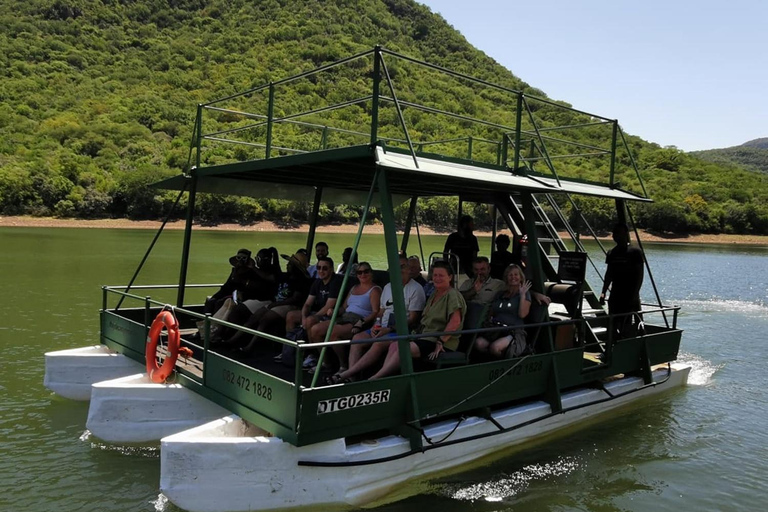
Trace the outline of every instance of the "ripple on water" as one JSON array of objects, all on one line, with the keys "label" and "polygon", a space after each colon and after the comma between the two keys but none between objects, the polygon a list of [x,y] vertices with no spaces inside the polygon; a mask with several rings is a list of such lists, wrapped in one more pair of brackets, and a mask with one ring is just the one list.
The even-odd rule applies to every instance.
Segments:
[{"label": "ripple on water", "polygon": [[457,500],[470,501],[484,500],[491,502],[503,501],[514,497],[526,490],[533,481],[544,480],[550,477],[557,477],[567,475],[579,468],[578,458],[572,457],[561,457],[554,461],[547,463],[540,463],[528,465],[510,474],[503,473],[498,477],[487,481],[475,483],[468,486],[457,484],[445,484],[437,488],[436,493]]}]

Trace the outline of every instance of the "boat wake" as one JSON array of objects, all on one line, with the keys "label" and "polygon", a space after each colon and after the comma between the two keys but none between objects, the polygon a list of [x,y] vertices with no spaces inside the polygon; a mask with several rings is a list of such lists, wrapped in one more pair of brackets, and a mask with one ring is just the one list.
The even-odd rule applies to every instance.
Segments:
[{"label": "boat wake", "polygon": [[724,364],[717,365],[697,355],[681,351],[678,357],[678,362],[691,367],[687,383],[691,386],[703,386],[707,385],[714,374],[725,366]]},{"label": "boat wake", "polygon": [[553,462],[541,464],[532,464],[514,472],[489,481],[476,483],[471,485],[446,484],[438,489],[437,493],[456,500],[471,501],[501,502],[514,497],[525,491],[532,482],[555,476],[567,475],[578,469],[579,463],[575,457],[562,457]]},{"label": "boat wake", "polygon": [[158,494],[156,501],[151,499],[150,504],[154,506],[155,512],[164,512],[168,508],[169,500],[163,493]]},{"label": "boat wake", "polygon": [[709,299],[688,299],[677,301],[678,305],[682,306],[682,314],[726,312],[735,312],[753,315],[762,315],[768,317],[768,304],[761,300],[757,301],[735,300],[714,297]]}]

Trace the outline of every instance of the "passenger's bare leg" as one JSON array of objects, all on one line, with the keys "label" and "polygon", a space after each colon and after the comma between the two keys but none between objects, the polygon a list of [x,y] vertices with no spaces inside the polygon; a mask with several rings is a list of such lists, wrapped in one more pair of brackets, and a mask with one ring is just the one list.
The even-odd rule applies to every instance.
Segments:
[{"label": "passenger's bare leg", "polygon": [[490,343],[486,338],[479,336],[475,339],[475,344],[473,349],[481,353],[487,353],[489,349]]},{"label": "passenger's bare leg", "polygon": [[285,319],[286,325],[286,332],[289,332],[296,328],[301,322],[301,310],[292,310],[287,312]]},{"label": "passenger's bare leg", "polygon": [[[370,346],[370,345],[359,343],[350,345],[349,358],[349,368],[354,367],[364,354]],[[359,333],[352,340],[365,339],[369,337],[369,334]]]},{"label": "passenger's bare leg", "polygon": [[[243,326],[250,329],[259,330],[258,326],[262,318],[269,310],[266,308],[260,308],[249,317]],[[233,335],[223,342],[223,346],[235,346],[241,343],[245,343],[247,339],[248,334],[238,330]]]},{"label": "passenger's bare leg", "polygon": [[[330,340],[345,340],[350,338],[352,333],[352,324],[335,325],[330,338]],[[339,361],[340,369],[345,369],[349,367],[348,352],[348,345],[334,345],[333,349]]]},{"label": "passenger's bare leg", "polygon": [[[388,347],[392,345],[393,341],[380,341],[372,344],[365,354],[361,357],[345,371],[338,374],[342,378],[350,378],[355,376],[362,371],[377,363],[387,351]],[[364,347],[363,345],[353,345],[353,348],[359,346]]]},{"label": "passenger's bare leg", "polygon": [[[260,316],[258,324],[255,328],[257,331],[276,335],[285,334],[280,332],[284,319],[278,314],[268,309],[264,308],[264,312]],[[253,350],[261,338],[258,336],[253,336],[249,343],[241,349],[243,352],[247,353]]]},{"label": "passenger's bare leg", "polygon": [[[399,371],[400,367],[400,360],[398,347],[398,343],[392,343],[388,349],[387,355],[381,369],[368,380],[374,380],[388,376],[393,375]],[[418,347],[415,343],[411,342],[410,347],[411,355],[413,359],[417,359],[422,356]]]},{"label": "passenger's bare leg", "polygon": [[318,321],[317,317],[313,316],[307,317],[307,324],[311,326],[308,330],[308,334],[311,342],[321,342],[325,341],[325,337],[328,329],[330,325],[330,321]]},{"label": "passenger's bare leg", "polygon": [[512,335],[508,335],[495,340],[490,346],[490,353],[493,357],[498,358],[502,358],[504,355],[512,340]]}]

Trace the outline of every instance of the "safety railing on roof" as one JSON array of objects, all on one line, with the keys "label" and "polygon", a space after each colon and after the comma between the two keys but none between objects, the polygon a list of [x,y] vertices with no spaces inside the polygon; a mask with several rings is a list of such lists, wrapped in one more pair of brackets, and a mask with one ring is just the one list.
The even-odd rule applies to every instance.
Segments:
[{"label": "safety railing on roof", "polygon": [[603,159],[598,165],[605,175],[598,182],[617,187],[617,176],[634,175],[633,181],[622,179],[624,185],[648,197],[625,136],[616,120],[578,110],[565,104],[409,57],[378,47],[371,50],[289,77],[275,81],[199,105],[189,164],[198,167],[238,161],[275,158],[281,156],[370,143],[403,147],[410,152],[417,167],[419,155],[435,154],[445,158],[495,165],[512,172],[550,175],[556,179],[579,179],[572,170],[579,165],[565,165],[557,162]]}]

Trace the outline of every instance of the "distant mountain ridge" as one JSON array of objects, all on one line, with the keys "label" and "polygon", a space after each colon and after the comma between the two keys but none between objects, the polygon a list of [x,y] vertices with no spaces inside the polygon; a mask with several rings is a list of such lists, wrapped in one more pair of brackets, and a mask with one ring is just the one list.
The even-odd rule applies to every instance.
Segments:
[{"label": "distant mountain ridge", "polygon": [[692,152],[692,154],[704,160],[719,164],[734,164],[749,170],[768,174],[768,137],[751,140],[740,145],[731,147]]},{"label": "distant mountain ridge", "polygon": [[764,149],[768,149],[768,137],[763,138],[759,138],[746,142],[741,146],[761,148]]}]

